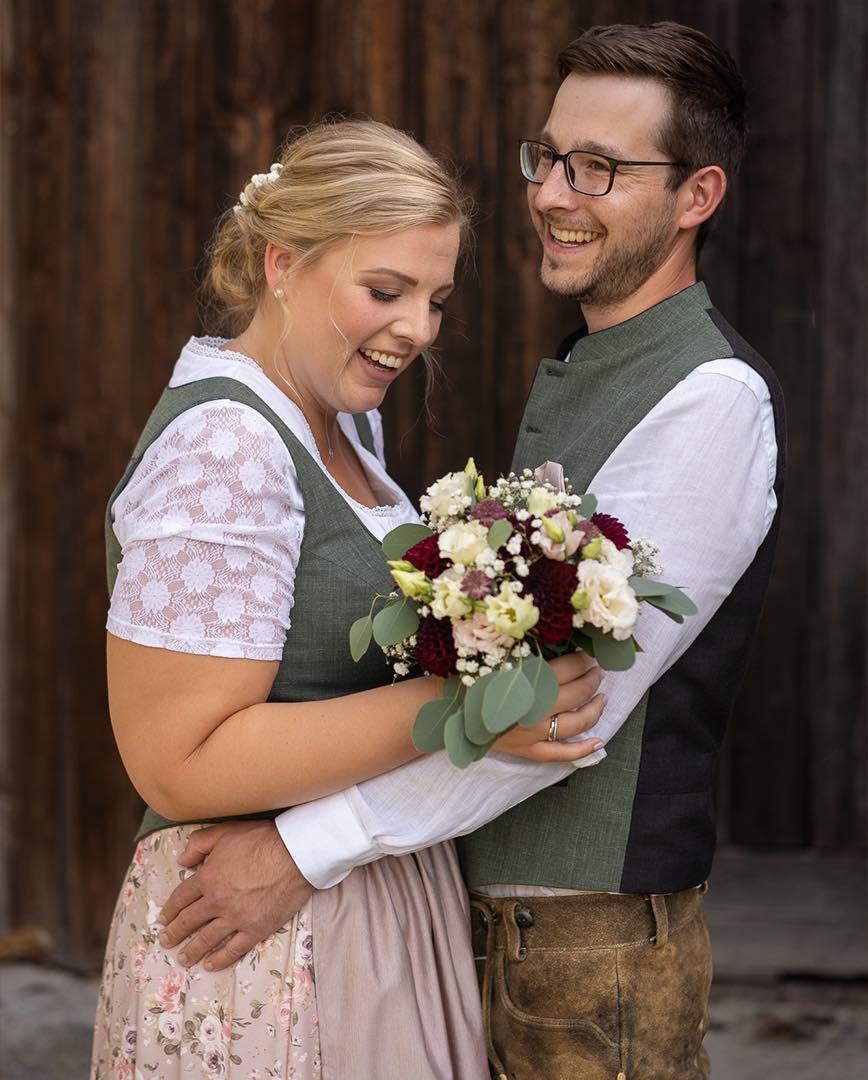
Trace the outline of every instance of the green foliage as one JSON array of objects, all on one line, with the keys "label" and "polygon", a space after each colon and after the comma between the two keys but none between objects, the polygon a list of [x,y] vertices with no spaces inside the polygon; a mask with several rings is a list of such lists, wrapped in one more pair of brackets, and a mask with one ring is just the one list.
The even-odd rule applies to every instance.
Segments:
[{"label": "green foliage", "polygon": [[418,612],[414,604],[406,598],[387,603],[374,617],[372,623],[372,632],[374,640],[382,647],[398,644],[416,632],[420,621]]},{"label": "green foliage", "polygon": [[382,548],[388,560],[402,560],[407,551],[416,544],[432,534],[432,530],[426,526],[416,523],[406,523],[390,531],[384,538],[382,542]]},{"label": "green foliage", "polygon": [[372,639],[372,618],[368,615],[354,621],[350,629],[349,638],[351,656],[355,662],[359,662],[367,651]]}]

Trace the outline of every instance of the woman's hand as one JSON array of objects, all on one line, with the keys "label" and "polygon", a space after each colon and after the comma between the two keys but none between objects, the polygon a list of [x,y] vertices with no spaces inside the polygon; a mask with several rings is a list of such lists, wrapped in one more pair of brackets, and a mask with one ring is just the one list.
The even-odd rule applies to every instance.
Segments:
[{"label": "woman's hand", "polygon": [[[602,677],[602,672],[596,662],[583,653],[577,652],[553,659],[550,663],[560,685],[560,692],[552,712],[535,725],[527,726],[517,725],[493,744],[496,750],[537,761],[548,762],[574,761],[586,757],[603,746],[602,740],[590,739],[573,742],[563,742],[592,728],[598,721],[606,704],[606,697],[597,693]],[[551,721],[557,716],[556,741],[550,741]]]}]

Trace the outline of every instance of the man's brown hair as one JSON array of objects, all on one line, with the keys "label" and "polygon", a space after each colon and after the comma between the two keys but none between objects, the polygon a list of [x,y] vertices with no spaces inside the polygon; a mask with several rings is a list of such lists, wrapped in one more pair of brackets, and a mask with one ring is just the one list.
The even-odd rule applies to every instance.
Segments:
[{"label": "man's brown hair", "polygon": [[[666,186],[673,191],[696,170],[707,165],[719,165],[731,180],[741,164],[746,140],[746,95],[743,81],[732,57],[702,32],[674,22],[660,22],[643,25],[617,24],[589,27],[558,55],[558,69],[562,80],[573,73],[581,75],[605,74],[654,79],[666,86],[671,95],[672,107],[660,131],[655,134],[668,159],[686,164],[672,168]],[[699,234],[700,243],[711,221],[702,224]]]}]

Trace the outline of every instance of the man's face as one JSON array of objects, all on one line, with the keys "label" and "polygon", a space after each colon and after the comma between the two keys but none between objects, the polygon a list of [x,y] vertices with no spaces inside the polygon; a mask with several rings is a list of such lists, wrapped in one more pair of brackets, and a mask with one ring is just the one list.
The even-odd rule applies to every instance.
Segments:
[{"label": "man's face", "polygon": [[[678,236],[675,192],[666,190],[667,167],[618,167],[611,192],[600,198],[575,192],[567,183],[563,163],[557,163],[543,185],[528,183],[527,196],[532,221],[543,245],[541,276],[544,285],[553,292],[578,299],[581,304],[610,308],[626,300],[665,262]],[[657,139],[670,106],[669,92],[657,81],[615,75],[569,75],[557,93],[541,139],[562,153],[579,148],[619,159],[649,161],[668,160]],[[570,238],[571,233],[585,234]]]}]

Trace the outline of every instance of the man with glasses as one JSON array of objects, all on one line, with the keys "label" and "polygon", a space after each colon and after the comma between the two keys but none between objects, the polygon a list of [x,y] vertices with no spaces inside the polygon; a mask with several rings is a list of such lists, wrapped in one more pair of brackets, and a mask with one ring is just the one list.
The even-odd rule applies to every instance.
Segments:
[{"label": "man with glasses", "polygon": [[[516,469],[558,460],[578,490],[590,490],[636,534],[658,542],[667,578],[688,590],[700,613],[682,624],[648,612],[637,629],[643,651],[630,671],[604,677],[608,706],[594,731],[607,747],[574,767],[522,762],[492,754],[460,774],[436,754],[345,792],[286,812],[277,821],[290,861],[270,825],[245,826],[251,849],[275,853],[261,879],[257,917],[230,920],[241,931],[212,957],[217,966],[228,964],[300,907],[313,886],[327,890],[357,865],[463,834],[462,863],[473,900],[473,926],[492,1074],[503,1079],[692,1080],[710,1075],[704,1048],[711,960],[701,898],[714,849],[713,783],[716,754],[740,683],[770,572],[783,478],[783,405],[775,375],[715,310],[696,274],[696,256],[741,159],[745,137],[743,85],[732,60],[704,35],[677,24],[593,27],[568,46],[558,59],[562,82],[543,131],[519,147],[531,218],[542,245],[541,279],[547,289],[579,301],[585,325],[550,359],[542,360],[521,423],[513,463]],[[211,851],[202,876],[221,853],[227,826],[202,835],[190,862]],[[219,871],[171,900],[169,915],[210,887]],[[209,947],[207,928],[187,951],[197,960]],[[196,924],[182,918],[169,929],[175,941]]]}]

